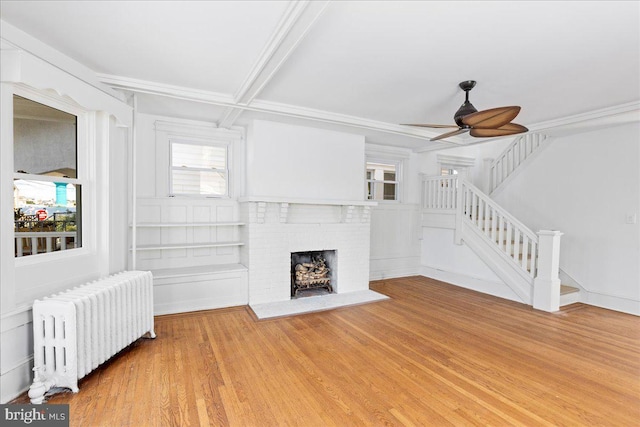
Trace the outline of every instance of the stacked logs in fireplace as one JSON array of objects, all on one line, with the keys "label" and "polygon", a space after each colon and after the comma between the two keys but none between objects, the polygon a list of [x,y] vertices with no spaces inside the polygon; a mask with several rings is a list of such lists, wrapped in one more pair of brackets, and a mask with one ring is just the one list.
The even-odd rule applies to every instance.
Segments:
[{"label": "stacked logs in fireplace", "polygon": [[326,265],[326,260],[321,256],[316,256],[312,258],[311,262],[306,262],[300,263],[295,266],[295,277],[293,287],[295,297],[300,290],[323,288],[327,289],[329,293],[333,293],[330,276],[330,270]]}]

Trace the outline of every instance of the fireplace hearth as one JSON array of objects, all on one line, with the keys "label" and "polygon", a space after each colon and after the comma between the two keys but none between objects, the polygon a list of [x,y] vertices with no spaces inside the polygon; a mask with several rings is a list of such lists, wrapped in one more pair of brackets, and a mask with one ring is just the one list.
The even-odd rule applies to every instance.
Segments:
[{"label": "fireplace hearth", "polygon": [[291,254],[291,298],[299,297],[299,293],[318,295],[320,290],[330,293],[334,292],[334,282],[336,275],[334,274],[335,256],[336,250],[297,252]]}]

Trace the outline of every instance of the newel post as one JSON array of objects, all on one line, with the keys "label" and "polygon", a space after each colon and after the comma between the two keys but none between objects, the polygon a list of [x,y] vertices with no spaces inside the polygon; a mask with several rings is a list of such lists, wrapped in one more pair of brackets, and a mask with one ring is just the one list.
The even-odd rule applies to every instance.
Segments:
[{"label": "newel post", "polygon": [[468,177],[468,173],[466,167],[458,173],[456,183],[456,205],[454,238],[455,244],[462,245],[463,212],[464,210],[464,198],[463,183]]},{"label": "newel post", "polygon": [[533,295],[533,308],[549,312],[559,311],[560,297],[559,262],[560,246],[560,238],[563,233],[553,230],[542,230],[537,233],[539,242],[538,245],[538,259],[537,274],[534,280]]}]

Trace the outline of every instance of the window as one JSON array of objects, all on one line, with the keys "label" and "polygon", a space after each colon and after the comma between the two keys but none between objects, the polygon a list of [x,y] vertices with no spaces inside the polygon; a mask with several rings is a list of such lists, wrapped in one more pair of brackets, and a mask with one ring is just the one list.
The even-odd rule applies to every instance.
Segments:
[{"label": "window", "polygon": [[457,175],[458,173],[459,172],[455,169],[451,167],[445,166],[441,166],[441,176],[448,176]]},{"label": "window", "polygon": [[392,163],[367,162],[366,167],[367,199],[372,200],[381,200],[394,201],[398,200],[399,190],[399,165]]},{"label": "window", "polygon": [[78,120],[77,116],[19,96],[14,95],[14,178],[13,182],[14,200],[14,213],[15,257],[21,257],[82,247],[81,228],[81,184],[78,178],[77,131]]},{"label": "window", "polygon": [[171,170],[171,181],[170,194],[175,195],[195,195],[221,197],[228,195],[228,151],[226,145],[217,145],[202,142],[170,140]]}]

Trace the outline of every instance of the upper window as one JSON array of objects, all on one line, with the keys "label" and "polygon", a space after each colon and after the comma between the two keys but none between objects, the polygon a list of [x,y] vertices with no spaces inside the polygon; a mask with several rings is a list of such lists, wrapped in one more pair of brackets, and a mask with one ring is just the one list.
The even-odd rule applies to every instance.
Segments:
[{"label": "upper window", "polygon": [[459,172],[455,169],[450,167],[444,166],[442,166],[441,169],[441,176],[448,176],[457,175],[458,173]]},{"label": "upper window", "polygon": [[228,195],[228,151],[226,145],[215,145],[201,142],[170,140],[171,170],[171,181],[170,194],[175,195],[195,195],[221,197]]},{"label": "upper window", "polygon": [[398,200],[399,190],[399,167],[397,164],[389,163],[367,162],[366,167],[367,199],[372,200],[381,200],[394,201]]},{"label": "upper window", "polygon": [[14,216],[15,256],[19,257],[82,247],[81,230],[81,187],[77,171],[77,117],[73,115],[19,96],[14,95],[14,178],[13,182],[14,196]]}]

